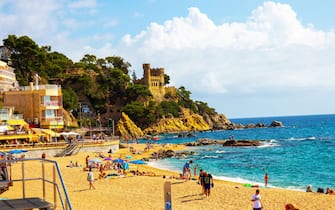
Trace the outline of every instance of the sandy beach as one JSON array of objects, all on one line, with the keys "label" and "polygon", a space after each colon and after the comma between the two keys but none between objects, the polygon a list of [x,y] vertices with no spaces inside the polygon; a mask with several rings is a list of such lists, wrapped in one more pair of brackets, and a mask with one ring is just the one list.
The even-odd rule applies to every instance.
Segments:
[{"label": "sandy beach", "polygon": [[[135,176],[129,173],[124,177],[115,176],[108,178],[98,179],[99,175],[99,171],[94,171],[95,181],[95,190],[89,190],[89,186],[86,180],[87,172],[83,170],[83,167],[67,167],[70,161],[75,162],[82,166],[85,166],[85,157],[95,158],[98,154],[93,152],[78,153],[77,155],[59,158],[51,157],[47,157],[47,159],[56,160],[61,168],[62,174],[72,203],[73,209],[78,210],[90,209],[95,210],[124,209],[136,209],[151,210],[164,209],[164,198],[163,187],[165,182],[171,182],[172,198],[172,209],[222,209],[241,210],[252,209],[251,195],[254,194],[256,188],[251,188],[245,187],[241,184],[218,180],[214,180],[215,185],[211,192],[211,196],[208,198],[201,194],[201,189],[196,180],[185,181],[169,177],[174,176],[179,176],[177,172],[160,170],[146,165],[136,165],[130,164],[130,170],[138,170],[142,172],[152,172],[156,176],[145,176],[143,175]],[[298,191],[284,189],[270,188],[260,188],[260,192],[265,210],[276,210],[285,209],[286,204],[291,203],[301,210],[326,210],[335,209],[335,196],[318,193],[309,193]],[[120,157],[124,158],[128,155],[132,156],[132,159],[139,159],[150,156],[150,154],[161,149],[181,150],[185,147],[173,145],[164,148],[160,145],[156,145],[149,151],[139,154],[135,154],[130,153],[129,148],[120,149],[117,153],[111,155],[113,159]],[[10,190],[0,195],[1,198],[11,198],[22,197],[22,184],[14,183]],[[28,194],[27,197],[32,196],[42,197],[40,181],[32,181],[26,186]],[[38,166],[34,165],[28,167],[25,172],[27,177],[30,176],[36,177],[40,175],[41,171]],[[20,164],[14,164],[12,168],[12,178],[15,179],[21,177]],[[140,144],[132,145],[137,151],[144,151],[145,145]],[[48,187],[46,198],[52,200],[52,188]],[[108,174],[116,172],[112,170],[105,172]],[[108,156],[107,150],[103,155]],[[51,170],[47,169],[49,174]],[[165,174],[166,178],[162,178]]]}]

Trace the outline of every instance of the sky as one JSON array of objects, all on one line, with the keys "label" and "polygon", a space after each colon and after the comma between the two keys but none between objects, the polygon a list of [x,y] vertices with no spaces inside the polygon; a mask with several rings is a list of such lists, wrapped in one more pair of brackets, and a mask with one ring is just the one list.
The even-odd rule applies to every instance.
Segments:
[{"label": "sky", "polygon": [[79,61],[85,54],[92,54],[100,58],[111,56],[119,56],[132,65],[130,69],[135,72],[139,79],[143,76],[142,64],[150,63],[152,68],[163,68],[170,77],[170,86],[183,87],[190,91],[193,100],[206,102],[211,107],[230,118],[303,115],[318,114],[334,114],[335,98],[335,14],[332,10],[335,6],[335,1],[329,0],[317,1],[309,0],[271,1],[249,0],[138,0],[15,0],[0,0],[0,39],[6,39],[10,33],[19,36],[27,35],[40,45],[49,45],[53,50],[64,54],[75,62]]}]

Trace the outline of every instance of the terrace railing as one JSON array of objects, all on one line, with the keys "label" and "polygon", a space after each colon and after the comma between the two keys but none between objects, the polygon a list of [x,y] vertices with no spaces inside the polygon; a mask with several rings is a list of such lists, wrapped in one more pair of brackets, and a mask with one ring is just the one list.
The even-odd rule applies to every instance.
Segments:
[{"label": "terrace railing", "polygon": [[[6,200],[0,200],[0,209],[2,208],[11,209],[10,206],[20,205],[20,209],[27,209],[31,207],[31,209],[37,208],[44,209],[57,209],[60,201],[60,208],[64,210],[72,210],[72,206],[70,200],[62,175],[59,167],[57,161],[49,160],[41,158],[26,158],[28,159],[10,160],[0,160],[0,164],[6,164],[6,172],[8,187],[10,187],[6,190],[14,190],[16,182],[20,182],[23,185],[18,185],[18,189],[22,186],[22,197],[18,198],[13,198]],[[32,181],[41,181],[41,195],[36,195],[32,198],[27,198],[27,192],[30,194],[28,187],[28,183]],[[40,176],[36,177],[28,177],[26,174],[26,170],[31,162],[36,162],[41,165],[41,172]],[[15,171],[20,170],[17,164],[21,164],[21,177],[12,178],[12,167],[16,164]],[[51,173],[46,168],[47,163],[50,168],[52,168]],[[52,190],[46,190],[49,183]],[[36,184],[32,185],[29,185],[29,187],[33,186],[36,187]],[[47,196],[47,191],[52,193]],[[33,202],[36,206],[32,206]],[[47,176],[47,171],[50,177]],[[13,185],[11,188],[9,185]],[[38,197],[42,195],[42,198]]]}]

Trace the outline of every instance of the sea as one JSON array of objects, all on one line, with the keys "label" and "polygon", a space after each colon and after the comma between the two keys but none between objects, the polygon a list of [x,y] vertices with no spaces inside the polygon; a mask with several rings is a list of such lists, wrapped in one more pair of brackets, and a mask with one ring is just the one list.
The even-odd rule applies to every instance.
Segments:
[{"label": "sea", "polygon": [[175,135],[164,135],[156,142],[159,144],[177,144],[189,142],[193,142],[201,138],[206,138],[219,140],[228,139],[231,135],[236,140],[262,140],[263,145],[255,147],[224,147],[221,145],[215,145],[195,147],[187,147],[187,150],[194,151],[193,155],[186,156],[182,158],[171,158],[152,161],[149,164],[154,167],[171,170],[181,173],[183,165],[190,160],[194,161],[193,166],[197,165],[197,170],[202,169],[212,174],[214,178],[241,183],[257,185],[264,188],[264,176],[267,172],[269,176],[269,182],[268,187],[282,188],[303,191],[305,191],[308,185],[312,185],[313,189],[330,187],[334,189],[335,181],[335,114],[328,115],[290,116],[234,119],[230,119],[233,123],[246,125],[250,123],[263,123],[268,126],[275,120],[282,122],[284,126],[272,128],[268,127],[264,128],[255,128],[231,130],[224,130],[209,132],[197,132],[194,137],[179,138]]}]

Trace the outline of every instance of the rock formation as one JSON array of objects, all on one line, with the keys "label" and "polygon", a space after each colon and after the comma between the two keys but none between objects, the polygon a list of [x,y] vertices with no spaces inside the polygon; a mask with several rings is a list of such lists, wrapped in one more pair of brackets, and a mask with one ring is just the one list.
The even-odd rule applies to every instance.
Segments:
[{"label": "rock formation", "polygon": [[136,125],[125,113],[122,113],[121,116],[120,120],[118,122],[116,127],[116,131],[120,133],[120,136],[127,137],[125,136],[132,137],[143,137],[144,135],[143,131],[138,127]]},{"label": "rock formation", "polygon": [[216,114],[218,113],[211,115],[205,114],[202,116],[203,118],[213,130],[222,130],[222,129],[226,130],[230,130],[234,129],[234,124],[223,114]]},{"label": "rock formation", "polygon": [[196,131],[203,131],[210,130],[211,128],[201,116],[197,114],[190,114],[188,109],[182,109],[183,113],[183,116],[178,118],[167,118],[159,120],[160,121],[156,123],[150,127],[144,130],[144,133],[150,134],[163,133],[179,132]]},{"label": "rock formation", "polygon": [[263,143],[262,142],[261,140],[216,140],[205,138],[201,138],[194,142],[189,142],[184,144],[187,146],[196,146],[213,145],[220,144],[223,146],[236,147],[255,146],[259,146]]},{"label": "rock formation", "polygon": [[273,120],[270,126],[271,127],[283,127],[283,126],[282,122],[278,121],[275,120],[274,122]]}]

